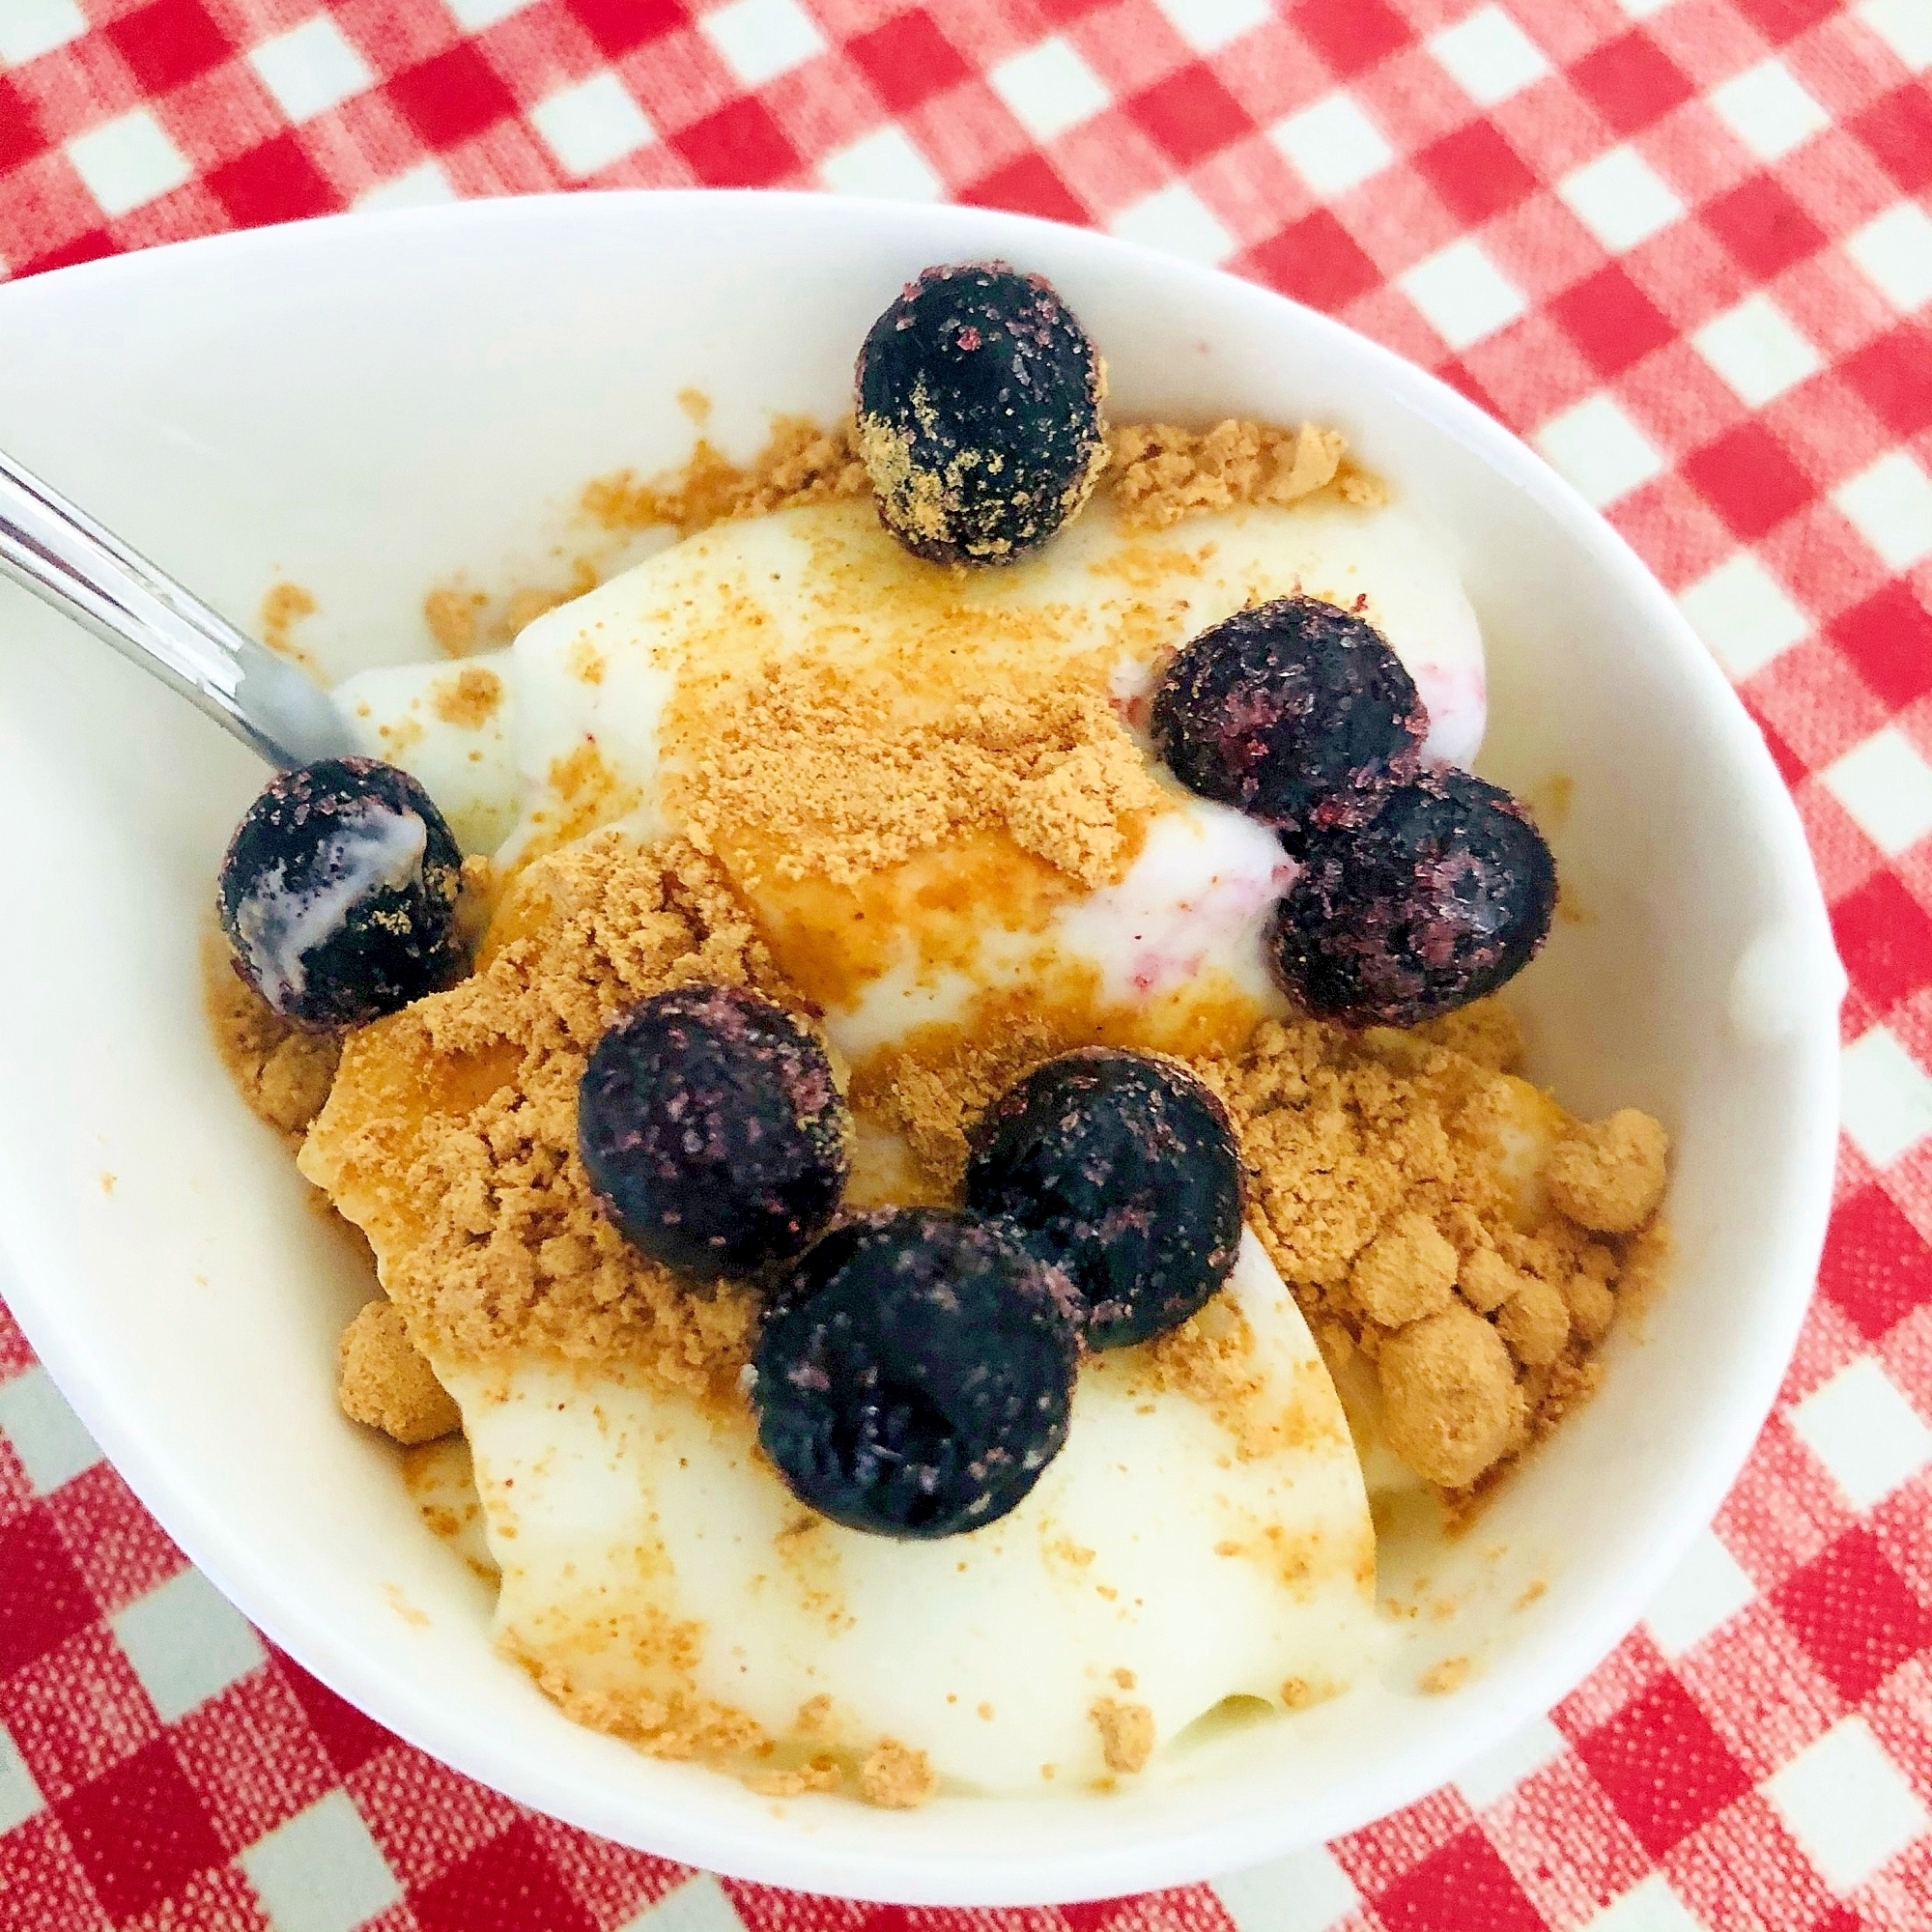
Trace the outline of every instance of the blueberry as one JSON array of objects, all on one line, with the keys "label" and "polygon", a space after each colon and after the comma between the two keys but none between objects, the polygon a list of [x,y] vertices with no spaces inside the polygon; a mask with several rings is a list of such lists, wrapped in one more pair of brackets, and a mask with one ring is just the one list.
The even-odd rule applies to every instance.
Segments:
[{"label": "blueberry", "polygon": [[1219,1101],[1196,1077],[1173,1061],[1134,1052],[1092,1047],[1070,1053],[1038,1066],[997,1100],[976,1128],[966,1175],[966,1201],[973,1209],[1005,1218],[1031,1250],[1065,1272],[1085,1304],[1087,1341],[1099,1349],[1134,1344],[1175,1326],[1208,1302],[1234,1265],[1242,1225],[1240,1166],[1231,1126]]},{"label": "blueberry", "polygon": [[1558,885],[1552,854],[1520,804],[1506,791],[1460,770],[1445,768],[1397,788],[1368,824],[1316,828],[1307,838],[1300,870],[1272,917],[1266,939],[1279,979],[1318,1015],[1359,1024],[1415,1025],[1495,991],[1527,964],[1548,937]]},{"label": "blueberry", "polygon": [[1248,608],[1200,633],[1177,653],[1164,671],[1152,699],[1151,728],[1157,752],[1187,788],[1292,834],[1309,824],[1358,822],[1386,788],[1414,775],[1428,726],[1427,712],[1406,668],[1376,629],[1362,618],[1315,597],[1296,596]]},{"label": "blueberry", "polygon": [[823,1048],[787,1011],[753,992],[695,983],[659,993],[628,1011],[597,1041],[579,1086],[579,1148],[592,1185],[613,1221],[636,1247],[669,1267],[709,1277],[751,1274],[802,1253],[835,1213],[848,1172],[849,1120]]},{"label": "blueberry", "polygon": [[927,268],[877,320],[866,338],[857,367],[857,428],[860,450],[876,491],[882,521],[902,545],[920,556],[941,562],[1008,563],[1037,550],[1080,508],[1104,465],[1107,441],[1099,406],[1105,390],[1104,363],[1050,284],[996,261]]},{"label": "blueberry", "polygon": [[238,969],[275,1011],[308,1029],[326,1031],[363,1023],[396,1010],[449,982],[464,963],[454,923],[463,856],[449,828],[423,787],[411,775],[378,760],[355,757],[321,761],[272,778],[242,820],[222,863],[217,910]]},{"label": "blueberry", "polygon": [[1065,1440],[1078,1353],[1076,1316],[1067,1285],[998,1224],[952,1210],[895,1208],[845,1219],[808,1253],[780,1291],[754,1356],[753,1390],[762,1446],[794,1494],[813,1509],[853,1529],[903,1538],[932,1539],[977,1529],[1005,1516],[1025,1497]]}]

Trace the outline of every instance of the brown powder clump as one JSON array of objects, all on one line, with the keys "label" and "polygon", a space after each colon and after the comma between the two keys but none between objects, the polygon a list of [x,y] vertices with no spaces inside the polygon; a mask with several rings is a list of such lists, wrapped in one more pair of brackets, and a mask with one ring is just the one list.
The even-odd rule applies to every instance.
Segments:
[{"label": "brown powder clump", "polygon": [[1120,1702],[1104,1696],[1094,1701],[1089,1713],[1100,1736],[1103,1760],[1108,1771],[1118,1774],[1134,1774],[1142,1770],[1150,1759],[1155,1744],[1155,1722],[1150,1706],[1135,1702]]},{"label": "brown powder clump", "polygon": [[310,1131],[300,1166],[371,1238],[386,1288],[431,1359],[473,1363],[517,1350],[588,1362],[644,1384],[732,1403],[753,1318],[752,1297],[732,1286],[695,1293],[626,1242],[597,1205],[576,1151],[576,1091],[590,1049],[621,1009],[669,985],[700,980],[787,994],[743,906],[715,864],[679,839],[643,849],[612,831],[530,866],[497,917],[473,978],[349,1036],[331,1097]]},{"label": "brown powder clump", "polygon": [[895,1739],[884,1738],[860,1765],[858,1779],[860,1794],[867,1802],[882,1808],[910,1809],[924,1804],[937,1791],[939,1779],[924,1752],[910,1748]]},{"label": "brown powder clump", "polygon": [[338,1350],[338,1401],[343,1412],[353,1420],[379,1430],[404,1445],[417,1445],[451,1434],[462,1426],[459,1407],[436,1378],[429,1364],[411,1341],[400,1311],[386,1299],[368,1303],[343,1331]]},{"label": "brown powder clump", "polygon": [[[1593,1389],[1601,1370],[1592,1353],[1637,1285],[1655,1279],[1666,1239],[1655,1219],[1610,1242],[1569,1216],[1553,1173],[1565,1149],[1598,1150],[1605,1136],[1577,1123],[1506,1071],[1521,1052],[1520,1031],[1495,1001],[1487,1001],[1415,1033],[1374,1028],[1357,1035],[1315,1021],[1263,1024],[1240,1052],[1196,1064],[1230,1107],[1249,1172],[1249,1217],[1300,1303],[1332,1368],[1358,1354],[1372,1364],[1383,1402],[1380,1428],[1391,1446],[1459,1510]],[[1546,1208],[1520,1169],[1523,1124],[1540,1121],[1550,1141]],[[1634,1128],[1618,1134],[1656,1151],[1659,1175],[1645,1181],[1649,1216],[1662,1193],[1662,1141]]]},{"label": "brown powder clump", "polygon": [[1509,1354],[1494,1326],[1467,1308],[1454,1305],[1385,1339],[1378,1350],[1378,1370],[1386,1407],[1385,1429],[1392,1448],[1428,1480],[1450,1490],[1467,1487],[1500,1458],[1521,1422],[1523,1402]]},{"label": "brown powder clump", "polygon": [[1200,434],[1163,423],[1127,425],[1114,432],[1111,478],[1123,522],[1129,529],[1164,529],[1189,516],[1252,503],[1289,505],[1334,481],[1347,445],[1340,433],[1305,423],[1293,432],[1252,421],[1228,419]]},{"label": "brown powder clump", "polygon": [[300,1137],[328,1096],[341,1049],[337,1037],[304,1032],[281,1016],[235,971],[227,943],[213,931],[203,949],[204,1002],[216,1050],[249,1110],[294,1142]]},{"label": "brown powder clump", "polygon": [[[668,807],[707,848],[725,834],[771,851],[770,873],[793,881],[814,875],[849,888],[942,844],[1003,828],[1017,844],[1090,887],[1119,879],[1138,849],[1137,834],[1164,797],[1128,731],[1103,697],[1078,688],[1055,688],[1025,708],[995,698],[956,703],[929,722],[903,718],[892,677],[840,664],[816,651],[763,665],[747,677],[721,676],[700,692],[705,728],[691,760],[668,772]],[[763,867],[748,864],[746,875],[755,881]]]},{"label": "brown powder clump", "polygon": [[258,626],[262,640],[271,651],[314,672],[316,667],[311,655],[295,641],[294,631],[298,623],[317,611],[319,606],[314,594],[301,585],[289,582],[277,582],[264,596],[258,614]]},{"label": "brown powder clump", "polygon": [[757,1795],[782,1799],[800,1796],[813,1792],[837,1793],[843,1783],[843,1771],[838,1760],[828,1754],[819,1754],[791,1769],[752,1774],[743,1778],[746,1786]]},{"label": "brown powder clump", "polygon": [[872,487],[856,450],[849,420],[827,431],[804,417],[779,416],[766,444],[747,467],[735,465],[702,439],[683,466],[643,480],[629,469],[591,481],[581,495],[582,511],[606,529],[620,531],[668,526],[687,537],[724,520],[750,517],[803,505],[864,497]]},{"label": "brown powder clump", "polygon": [[432,707],[440,720],[460,728],[474,729],[486,723],[498,707],[503,695],[503,685],[497,673],[485,667],[470,666],[464,668],[452,682],[436,686]]},{"label": "brown powder clump", "polygon": [[1395,1217],[1360,1254],[1351,1270],[1349,1285],[1357,1304],[1370,1319],[1385,1326],[1399,1326],[1448,1307],[1457,1277],[1458,1258],[1455,1250],[1426,1216],[1409,1210]]},{"label": "brown powder clump", "polygon": [[1641,1226],[1653,1215],[1664,1191],[1667,1136],[1660,1122],[1636,1109],[1625,1108],[1595,1123],[1578,1124],[1552,1151],[1547,1178],[1551,1199],[1560,1210],[1583,1227],[1605,1234],[1630,1234]]}]

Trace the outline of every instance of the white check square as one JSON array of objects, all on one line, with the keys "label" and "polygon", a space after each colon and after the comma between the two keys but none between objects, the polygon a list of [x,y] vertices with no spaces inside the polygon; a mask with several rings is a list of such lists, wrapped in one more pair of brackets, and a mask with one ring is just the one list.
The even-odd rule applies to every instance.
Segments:
[{"label": "white check square", "polygon": [[1710,321],[1690,337],[1694,349],[1748,409],[1759,409],[1814,374],[1824,365],[1816,348],[1796,328],[1767,295],[1755,294]]},{"label": "white check square", "polygon": [[246,55],[249,63],[291,123],[299,125],[338,105],[373,84],[375,76],[365,61],[329,16],[322,14],[255,47]]},{"label": "white check square", "polygon": [[1394,158],[1394,149],[1377,126],[1347,92],[1338,90],[1269,128],[1268,137],[1317,194],[1329,199],[1350,190],[1386,167]]},{"label": "white check square", "polygon": [[88,21],[76,0],[0,0],[0,65],[18,66],[68,43],[87,31]]},{"label": "white check square", "polygon": [[1119,213],[1108,225],[1118,238],[1213,266],[1227,260],[1236,250],[1236,241],[1211,211],[1184,183],[1175,183]]},{"label": "white check square", "polygon": [[1608,252],[1620,255],[1675,223],[1686,213],[1683,201],[1634,147],[1625,144],[1610,149],[1563,178],[1556,185],[1557,194]]},{"label": "white check square", "polygon": [[1874,1168],[1886,1169],[1932,1131],[1932,1080],[1887,1027],[1875,1026],[1841,1051],[1841,1120],[1846,1132]]},{"label": "white check square", "polygon": [[1840,1721],[1763,1784],[1764,1792],[1832,1889],[1841,1894],[1856,1889],[1932,1826],[1932,1821],[1904,1776],[1887,1754],[1862,1716],[1853,1715]]},{"label": "white check square", "polygon": [[186,1570],[128,1605],[110,1621],[115,1634],[161,1719],[170,1723],[265,1662],[267,1654],[252,1628],[197,1570]]},{"label": "white check square", "polygon": [[1921,72],[1932,67],[1932,9],[1922,0],[1866,0],[1856,9],[1857,15],[1871,32],[1880,38],[1910,72]]},{"label": "white check square", "polygon": [[1273,12],[1268,0],[1155,0],[1155,4],[1183,41],[1198,53],[1211,53],[1267,22]]},{"label": "white check square", "polygon": [[471,32],[478,32],[534,4],[534,0],[444,0],[444,4],[460,25]]},{"label": "white check square", "polygon": [[1483,1810],[1500,1801],[1525,1778],[1556,1760],[1567,1747],[1563,1736],[1547,1718],[1538,1718],[1522,1727],[1458,1774],[1455,1782],[1473,1810]]},{"label": "white check square", "polygon": [[595,174],[655,141],[655,130],[618,74],[608,68],[554,95],[530,110],[529,119],[566,175],[578,180]]},{"label": "white check square", "polygon": [[1596,509],[1605,508],[1665,470],[1664,457],[1608,393],[1601,391],[1548,421],[1532,438],[1538,449]]},{"label": "white check square", "polygon": [[1884,457],[1833,491],[1833,500],[1890,569],[1901,573],[1932,554],[1932,480],[1908,452],[1901,448]]},{"label": "white check square", "polygon": [[1077,50],[1064,36],[1054,35],[993,68],[986,76],[995,92],[1033,140],[1042,144],[1094,117],[1111,103],[1108,89]]},{"label": "white check square", "polygon": [[816,23],[795,0],[732,0],[732,4],[701,16],[699,26],[742,84],[748,88],[760,86],[825,51],[828,43]]},{"label": "white check square", "polygon": [[621,1927],[617,1932],[745,1932],[744,1922],[716,1878],[708,1874],[698,1874],[679,1885]]},{"label": "white check square", "polygon": [[1861,1356],[1789,1411],[1790,1424],[1859,1511],[1868,1510],[1920,1471],[1932,1458],[1932,1435],[1874,1356]]},{"label": "white check square", "polygon": [[1841,756],[1821,774],[1822,781],[1870,838],[1887,856],[1897,856],[1932,830],[1932,769],[1897,726],[1887,725]]},{"label": "white check square", "polygon": [[890,123],[860,141],[825,158],[818,167],[821,180],[836,192],[909,201],[937,201],[944,196],[944,183],[927,158],[900,127]]},{"label": "white check square", "polygon": [[1325,1932],[1359,1905],[1359,1892],[1326,1847],[1316,1847],[1271,1863],[1216,1880],[1214,1889],[1237,1932]]},{"label": "white check square", "polygon": [[432,157],[388,182],[367,191],[354,204],[358,211],[375,212],[447,204],[458,199],[454,185],[440,163]]},{"label": "white check square", "polygon": [[1662,1871],[1654,1871],[1585,1921],[1579,1932],[1707,1932],[1706,1925],[1686,1907]]},{"label": "white check square", "polygon": [[1932,299],[1932,217],[1915,203],[1907,201],[1894,205],[1853,234],[1845,242],[1846,253],[1893,307],[1910,314]]},{"label": "white check square", "polygon": [[4,1834],[40,1811],[43,1804],[43,1795],[6,1727],[0,1724],[0,1834]]},{"label": "white check square", "polygon": [[1749,678],[1811,631],[1810,621],[1775,578],[1748,552],[1741,552],[1677,594],[1678,607],[1734,682]]},{"label": "white check square", "polygon": [[1515,95],[1551,71],[1550,63],[1534,41],[1501,6],[1490,3],[1431,37],[1426,43],[1430,52],[1477,104],[1490,107]]},{"label": "white check square", "polygon": [[1761,160],[1774,162],[1830,126],[1830,115],[1776,58],[1770,58],[1739,73],[1715,88],[1708,97],[1711,106],[1740,141]]},{"label": "white check square", "polygon": [[1645,1614],[1645,1622],[1661,1652],[1668,1659],[1680,1658],[1754,1601],[1755,1585],[1716,1534],[1708,1528],[1700,1533],[1688,1554]]},{"label": "white check square", "polygon": [[1424,260],[1397,278],[1399,285],[1452,350],[1459,352],[1490,336],[1525,312],[1526,300],[1475,241],[1464,238]]},{"label": "white check square", "polygon": [[117,218],[185,184],[193,170],[151,111],[137,107],[66,143],[66,154],[91,194],[108,218]]},{"label": "white check square", "polygon": [[276,1932],[351,1932],[395,1904],[402,1895],[400,1886],[345,1789],[338,1788],[242,1852],[238,1861],[265,1907]]},{"label": "white check square", "polygon": [[37,1494],[46,1495],[103,1459],[99,1450],[43,1367],[37,1365],[0,1384],[0,1431],[14,1447]]}]

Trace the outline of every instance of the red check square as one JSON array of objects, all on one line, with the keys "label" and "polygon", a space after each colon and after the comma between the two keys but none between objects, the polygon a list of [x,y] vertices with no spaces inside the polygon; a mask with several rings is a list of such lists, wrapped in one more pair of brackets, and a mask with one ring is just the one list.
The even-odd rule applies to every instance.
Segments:
[{"label": "red check square", "polygon": [[924,9],[915,8],[852,40],[845,50],[867,77],[888,110],[900,115],[967,77],[973,71]]},{"label": "red check square", "polygon": [[[1932,1294],[1932,1255],[1925,1240],[1879,1184],[1870,1184],[1841,1203],[1833,1218],[1820,1266],[1819,1289],[1870,1340],[1877,1340]],[[1887,956],[1895,940],[1909,943],[1925,923],[1921,912],[1917,926],[1876,940],[1864,921],[1872,910],[1882,914],[1897,910],[1896,902],[1877,885],[1885,874],[1875,874],[1873,881],[1841,905],[1853,906],[1851,928],[1854,955],[1880,952],[1881,980],[1927,973],[1927,956],[1921,952],[1915,967]],[[1876,895],[1861,909],[1854,903],[1868,893]]]},{"label": "red check square", "polygon": [[1630,134],[1653,124],[1694,93],[1692,83],[1645,32],[1633,30],[1594,50],[1571,71],[1573,83],[1618,134]]},{"label": "red check square", "polygon": [[1921,81],[1909,83],[1872,103],[1849,123],[1850,129],[1903,188],[1915,193],[1932,184],[1932,96]]},{"label": "red check square", "polygon": [[1248,132],[1251,125],[1243,109],[1208,67],[1197,63],[1183,69],[1124,103],[1129,114],[1182,168],[1191,166]]},{"label": "red check square", "polygon": [[116,1921],[133,1918],[180,1891],[197,1872],[222,1861],[223,1853],[194,1789],[162,1738],[157,1738],[53,1807],[97,1894]]},{"label": "red check square", "polygon": [[1704,206],[1703,219],[1725,243],[1734,257],[1755,277],[1767,280],[1816,252],[1826,242],[1825,234],[1784,187],[1769,175],[1757,175]]},{"label": "red check square", "polygon": [[793,170],[799,162],[795,150],[768,110],[756,99],[747,96],[683,128],[674,138],[674,145],[705,185],[725,187],[766,186]]},{"label": "red check square", "polygon": [[1477,1926],[1485,1932],[1545,1932],[1544,1921],[1480,1827],[1471,1825],[1427,1857],[1372,1901],[1377,1918],[1391,1932],[1470,1932]]},{"label": "red check square", "polygon": [[1750,1789],[1750,1777],[1676,1678],[1665,1674],[1627,1705],[1616,1717],[1577,1741],[1576,1749],[1652,1858],[1661,1858]]},{"label": "red check square", "polygon": [[453,147],[517,112],[516,98],[479,49],[471,43],[462,42],[397,76],[387,87],[387,96],[426,143],[437,149]]},{"label": "red check square", "polygon": [[569,10],[604,54],[613,59],[685,25],[690,15],[678,0],[564,0]]},{"label": "red check square", "polygon": [[1771,1601],[1780,1617],[1849,1703],[1862,1703],[1895,1668],[1932,1643],[1932,1610],[1922,1605],[1885,1557],[1871,1532],[1862,1525],[1850,1530],[1773,1591]]},{"label": "red check square", "polygon": [[412,1891],[410,1901],[420,1932],[527,1932],[538,1926],[545,1932],[601,1932],[586,1909],[568,1889],[526,1821],[521,1819],[476,1848],[431,1882]]},{"label": "red check square", "polygon": [[0,1678],[12,1674],[89,1625],[98,1616],[97,1604],[43,1504],[30,1508],[0,1532]]},{"label": "red check square", "polygon": [[1309,41],[1338,78],[1349,78],[1408,43],[1412,34],[1409,25],[1381,0],[1303,0],[1290,14],[1292,24]]},{"label": "red check square", "polygon": [[1282,292],[1312,306],[1334,311],[1381,284],[1380,270],[1333,213],[1321,208],[1293,224],[1253,251],[1252,261],[1264,278]]},{"label": "red check square", "polygon": [[213,171],[207,178],[209,185],[238,225],[250,226],[298,219],[338,211],[344,204],[329,182],[317,167],[297,133],[290,129]]},{"label": "red check square", "polygon": [[1735,533],[1748,541],[1761,537],[1812,500],[1815,489],[1775,436],[1753,417],[1685,460],[1682,473],[1715,506]]},{"label": "red check square", "polygon": [[1677,337],[1671,323],[1619,264],[1611,263],[1564,291],[1550,303],[1550,312],[1602,376],[1614,377]]},{"label": "red check square", "polygon": [[127,63],[141,90],[151,95],[168,93],[216,67],[235,51],[229,40],[199,0],[152,0],[152,4],[124,14],[104,29],[104,36]]},{"label": "red check square", "polygon": [[1477,224],[1525,200],[1537,187],[1537,177],[1492,122],[1477,120],[1440,138],[1415,156],[1415,165],[1453,211],[1466,223]]}]

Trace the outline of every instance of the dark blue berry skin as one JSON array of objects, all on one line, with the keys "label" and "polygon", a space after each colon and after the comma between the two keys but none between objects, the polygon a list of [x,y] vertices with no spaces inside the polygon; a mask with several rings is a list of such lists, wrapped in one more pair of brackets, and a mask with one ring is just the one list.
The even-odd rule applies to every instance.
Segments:
[{"label": "dark blue berry skin", "polygon": [[1317,598],[1296,596],[1245,609],[1195,637],[1168,664],[1151,701],[1151,729],[1156,750],[1187,788],[1286,832],[1289,843],[1308,826],[1360,823],[1386,789],[1414,776],[1428,726],[1427,711],[1405,666],[1376,629],[1360,617]]},{"label": "dark blue berry skin", "polygon": [[779,1291],[754,1355],[753,1394],[763,1449],[799,1500],[848,1528],[905,1539],[936,1539],[982,1528],[1019,1505],[1065,1441],[1078,1355],[1077,1313],[1067,1285],[998,1224],[952,1210],[897,1208],[844,1219],[804,1257]]},{"label": "dark blue berry skin", "polygon": [[605,1209],[635,1247],[670,1268],[702,1277],[748,1276],[799,1255],[832,1219],[849,1170],[849,1119],[822,1046],[782,1008],[743,989],[695,984],[659,993],[630,1010],[605,1033],[589,1058],[579,1089],[579,1148],[584,1167]]},{"label": "dark blue berry skin", "polygon": [[376,759],[328,759],[275,776],[256,799],[234,835],[221,867],[216,905],[238,970],[279,1014],[309,1030],[331,1031],[374,1020],[447,984],[465,965],[454,924],[463,857],[453,835],[424,788],[411,775]]},{"label": "dark blue berry skin", "polygon": [[1121,1050],[1090,1047],[1039,1065],[994,1103],[976,1128],[964,1184],[969,1208],[1005,1219],[1031,1250],[1065,1272],[1084,1303],[1086,1340],[1097,1350],[1146,1341],[1188,1319],[1219,1290],[1234,1265],[1242,1228],[1241,1172],[1232,1128],[1218,1100],[1191,1072],[1163,1058]]},{"label": "dark blue berry skin", "polygon": [[921,557],[947,563],[1009,564],[1037,550],[1080,508],[1105,462],[1104,365],[1080,326],[1047,282],[996,262],[929,267],[877,318],[861,350],[856,376],[857,437],[887,529]]},{"label": "dark blue berry skin", "polygon": [[1427,774],[1389,794],[1379,812],[1365,825],[1318,828],[1308,835],[1297,876],[1272,917],[1266,941],[1278,978],[1315,1015],[1352,1024],[1411,1026],[1441,1015],[1498,989],[1529,962],[1548,936],[1556,902],[1557,879],[1550,850],[1520,806],[1508,792],[1459,769]]}]

